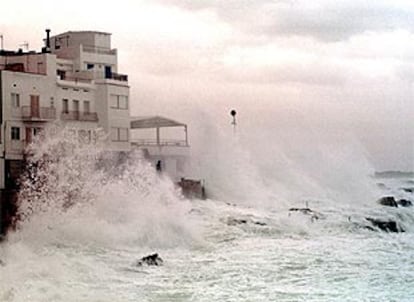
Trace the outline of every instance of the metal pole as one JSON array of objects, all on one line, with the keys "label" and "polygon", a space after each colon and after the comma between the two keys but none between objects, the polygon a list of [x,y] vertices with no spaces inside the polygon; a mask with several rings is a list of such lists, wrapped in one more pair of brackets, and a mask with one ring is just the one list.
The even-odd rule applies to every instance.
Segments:
[{"label": "metal pole", "polygon": [[236,124],[237,126],[236,118],[236,114],[237,114],[236,110],[232,109],[234,110],[231,110],[230,115],[232,116],[232,120],[231,124],[233,125],[233,132],[235,135],[236,131]]},{"label": "metal pole", "polygon": [[160,146],[160,129],[158,126],[156,129],[156,140],[157,146]]},{"label": "metal pole", "polygon": [[1,49],[0,50],[3,50],[4,48],[4,41],[3,34],[0,34],[1,44]]}]

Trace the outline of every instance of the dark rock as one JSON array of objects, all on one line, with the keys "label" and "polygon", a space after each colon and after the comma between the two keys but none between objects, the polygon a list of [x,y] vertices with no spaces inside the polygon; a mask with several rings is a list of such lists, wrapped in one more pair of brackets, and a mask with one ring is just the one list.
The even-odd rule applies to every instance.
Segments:
[{"label": "dark rock", "polygon": [[366,220],[370,221],[372,225],[378,228],[383,231],[388,232],[394,232],[396,233],[405,232],[405,230],[397,224],[398,223],[392,220],[383,220],[374,218],[366,217]]},{"label": "dark rock", "polygon": [[190,179],[181,178],[181,179],[177,184],[181,189],[183,195],[188,198],[193,199],[207,199],[205,187],[203,183],[203,181]]},{"label": "dark rock", "polygon": [[399,199],[401,200],[397,201],[397,204],[402,207],[410,207],[412,206],[412,202],[410,200],[404,199]]},{"label": "dark rock", "polygon": [[228,217],[226,223],[230,226],[241,225],[252,224],[262,226],[266,226],[267,224],[263,222],[259,221],[255,221],[251,219],[241,218]]},{"label": "dark rock", "polygon": [[398,207],[398,205],[394,197],[392,196],[387,196],[380,198],[378,201],[378,203],[384,206],[397,207]]},{"label": "dark rock", "polygon": [[245,219],[239,219],[232,217],[228,217],[227,220],[227,224],[232,226],[234,225],[247,224],[247,220]]},{"label": "dark rock", "polygon": [[149,255],[142,258],[136,263],[137,266],[141,266],[145,264],[149,266],[159,266],[163,264],[163,259],[160,257],[159,257],[158,253],[154,253],[156,254]]},{"label": "dark rock", "polygon": [[402,187],[404,188],[399,188],[403,191],[409,193],[414,193],[414,188],[408,188]]},{"label": "dark rock", "polygon": [[313,220],[317,220],[321,218],[322,218],[323,215],[317,212],[312,210],[309,208],[291,208],[290,207],[289,212],[299,212],[305,215],[307,215],[311,216],[312,222]]}]

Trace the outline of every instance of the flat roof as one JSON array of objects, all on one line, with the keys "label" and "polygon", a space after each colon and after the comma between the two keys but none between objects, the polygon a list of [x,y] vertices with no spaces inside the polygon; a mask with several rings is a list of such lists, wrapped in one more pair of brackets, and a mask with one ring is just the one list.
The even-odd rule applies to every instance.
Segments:
[{"label": "flat roof", "polygon": [[51,36],[53,37],[57,37],[62,35],[73,34],[80,34],[87,33],[98,34],[111,35],[111,33],[99,31],[84,30],[82,31],[68,31],[55,35]]},{"label": "flat roof", "polygon": [[159,116],[137,116],[135,117],[131,117],[130,122],[131,129],[145,129],[152,128],[173,127],[177,127],[181,126],[185,127],[188,126],[184,123],[179,122],[165,117]]}]

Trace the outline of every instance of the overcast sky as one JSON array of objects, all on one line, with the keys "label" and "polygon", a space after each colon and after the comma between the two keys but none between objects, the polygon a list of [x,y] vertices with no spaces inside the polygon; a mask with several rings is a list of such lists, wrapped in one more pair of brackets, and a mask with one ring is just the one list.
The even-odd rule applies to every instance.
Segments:
[{"label": "overcast sky", "polygon": [[[68,30],[96,30],[112,32],[112,46],[119,49],[120,72],[129,74],[133,114],[170,114],[179,119],[181,111],[193,106],[203,107],[217,113],[235,107],[245,110],[244,116],[258,116],[264,112],[278,120],[284,120],[279,114],[297,118],[293,111],[298,112],[307,119],[309,115],[353,128],[356,136],[365,145],[379,169],[395,168],[408,170],[414,168],[414,108],[413,91],[414,69],[414,2],[406,0],[354,0],[350,1],[308,0],[150,0],[103,1],[98,4],[94,1],[39,1],[8,1],[2,5],[0,28],[6,48],[13,49],[28,40],[31,49],[40,49],[45,28],[51,28],[54,35]],[[249,125],[258,124],[259,118],[249,118]]]}]

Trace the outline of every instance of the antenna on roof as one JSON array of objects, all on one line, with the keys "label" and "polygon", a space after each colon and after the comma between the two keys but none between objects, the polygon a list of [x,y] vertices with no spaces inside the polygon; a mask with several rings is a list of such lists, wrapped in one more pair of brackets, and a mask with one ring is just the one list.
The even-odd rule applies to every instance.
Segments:
[{"label": "antenna on roof", "polygon": [[3,42],[4,44],[4,39],[3,34],[0,34],[0,41],[1,39],[0,48],[1,46],[0,50],[4,50],[4,46]]}]

